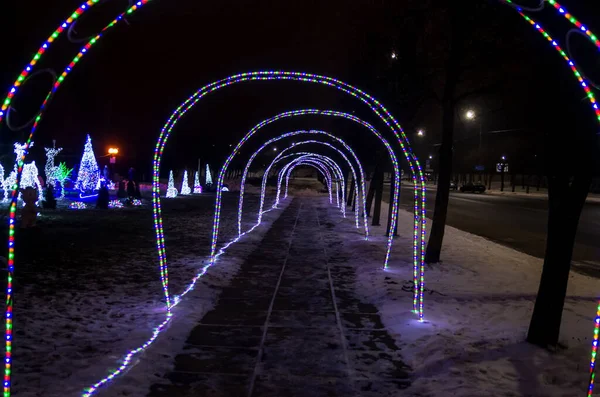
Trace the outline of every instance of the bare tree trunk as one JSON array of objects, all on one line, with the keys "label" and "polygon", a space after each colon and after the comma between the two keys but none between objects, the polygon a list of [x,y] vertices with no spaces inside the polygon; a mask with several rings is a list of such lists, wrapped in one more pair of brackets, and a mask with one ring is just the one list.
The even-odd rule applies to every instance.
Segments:
[{"label": "bare tree trunk", "polygon": [[375,177],[375,171],[369,183],[369,187],[367,195],[366,203],[367,211],[367,216],[370,217],[371,215],[371,210],[372,208],[375,191],[375,182],[376,184]]},{"label": "bare tree trunk", "polygon": [[450,180],[452,174],[455,109],[455,93],[460,73],[459,67],[464,25],[462,19],[463,7],[459,5],[451,8],[451,37],[448,60],[446,66],[446,74],[444,90],[442,98],[442,141],[439,152],[439,167],[440,171],[432,223],[425,258],[425,263],[439,263],[442,248],[448,209]]},{"label": "bare tree trunk", "polygon": [[376,167],[372,183],[375,183],[375,205],[373,213],[372,224],[374,226],[380,226],[381,203],[382,205],[383,196],[384,174],[380,167]]},{"label": "bare tree trunk", "polygon": [[574,244],[579,220],[592,180],[591,175],[576,175],[570,185],[568,176],[549,177],[548,183],[549,205],[548,232],[544,264],[539,288],[527,337],[528,342],[542,347],[555,346],[558,342],[562,315],[567,288]]},{"label": "bare tree trunk", "polygon": [[352,182],[348,184],[350,185],[349,192],[347,198],[347,204],[348,206],[352,206],[352,202],[354,195],[354,190],[355,186],[354,186],[356,181],[353,180],[353,178],[346,178],[349,180],[346,182],[350,182],[350,181]]}]

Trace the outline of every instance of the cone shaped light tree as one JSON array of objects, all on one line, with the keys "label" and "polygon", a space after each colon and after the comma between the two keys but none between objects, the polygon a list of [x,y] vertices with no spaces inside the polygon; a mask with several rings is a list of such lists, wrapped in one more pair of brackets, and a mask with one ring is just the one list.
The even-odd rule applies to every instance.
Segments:
[{"label": "cone shaped light tree", "polygon": [[193,193],[196,194],[201,194],[202,192],[202,187],[200,183],[198,170],[197,172],[196,170],[194,180],[194,184]]},{"label": "cone shaped light tree", "polygon": [[171,169],[169,176],[168,186],[166,196],[168,198],[173,198],[177,196],[178,192],[176,188],[175,189],[173,172]]},{"label": "cone shaped light tree", "polygon": [[182,195],[187,195],[191,194],[191,189],[189,185],[188,177],[188,173],[187,170],[185,170],[183,176],[182,182],[181,189],[180,191]]},{"label": "cone shaped light tree", "polygon": [[84,152],[81,160],[75,187],[83,192],[88,191],[96,191],[100,175],[99,168],[94,154],[90,135],[88,134],[84,149]]},{"label": "cone shaped light tree", "polygon": [[213,184],[212,175],[211,176],[210,168],[208,164],[206,164],[206,185],[208,186]]}]

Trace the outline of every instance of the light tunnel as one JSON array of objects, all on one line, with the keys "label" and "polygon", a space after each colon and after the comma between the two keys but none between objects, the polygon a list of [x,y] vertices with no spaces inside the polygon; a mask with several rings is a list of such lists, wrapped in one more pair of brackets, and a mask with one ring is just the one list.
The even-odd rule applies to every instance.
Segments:
[{"label": "light tunnel", "polygon": [[[378,101],[361,91],[341,81],[323,76],[291,72],[269,71],[232,76],[233,80],[221,80],[222,84],[226,85],[249,80],[294,80],[328,85],[353,96],[369,106],[373,111],[387,126],[394,135],[408,162],[412,172],[416,197],[420,194],[422,203],[416,204],[415,219],[415,253],[414,266],[420,270],[420,281],[418,305],[413,305],[423,319],[423,266],[425,222],[425,187],[421,167],[410,152],[408,142],[399,124]],[[140,0],[119,15],[85,44],[56,80],[52,88],[34,119],[23,127],[33,124],[23,156],[17,161],[17,177],[14,185],[10,210],[8,252],[8,276],[5,321],[5,355],[4,396],[8,397],[11,393],[13,294],[12,289],[15,261],[14,255],[16,203],[25,156],[44,113],[53,96],[67,77],[94,45],[98,43],[110,30],[151,0]],[[525,13],[543,9],[546,2],[551,5],[559,16],[564,18],[600,50],[600,41],[594,33],[582,24],[560,4],[553,0],[540,1],[540,7],[522,7],[512,0],[498,0],[513,8],[545,38],[564,59],[572,70],[575,77],[585,92],[598,121],[600,122],[600,110],[589,85],[593,86],[579,70],[569,54],[533,19]],[[170,310],[172,306],[168,288],[168,273],[166,261],[159,192],[154,190],[154,211],[157,245],[163,288],[167,303],[167,318],[163,324],[156,328],[151,339],[139,348],[131,351],[126,357],[121,367],[88,389],[83,396],[91,395],[101,386],[111,380],[127,367],[132,357],[150,344],[164,327],[172,314]],[[48,37],[17,79],[0,107],[0,122],[7,117],[11,102],[21,86],[31,77],[39,60],[50,48],[57,38],[70,28],[80,16],[88,11],[101,0],[88,0],[79,7]],[[191,106],[176,110],[163,129],[159,143],[164,139],[164,143],[179,118],[205,94],[222,87],[218,81],[205,87],[207,91],[189,99]],[[590,371],[589,395],[593,393],[596,357],[600,324],[600,306],[599,304],[595,324]],[[216,252],[220,207],[220,197],[218,197],[213,232],[213,242],[211,246],[213,260],[220,254]],[[159,169],[161,155],[164,148],[164,144],[158,144],[154,163],[156,176]],[[397,214],[397,195],[392,204],[394,213]],[[396,224],[396,216],[392,216],[392,229]],[[389,261],[389,251],[385,262]],[[222,177],[218,182],[222,186]]]},{"label": "light tunnel", "polygon": [[[292,172],[296,167],[303,165],[312,161],[314,154],[309,152],[301,152],[299,153],[288,155],[291,157],[297,155],[301,156],[290,161],[286,164],[283,167],[277,175],[276,194],[278,198],[280,195],[281,187],[281,183],[284,175],[286,179],[286,189],[284,199],[288,196],[288,191],[289,179]],[[337,206],[340,207],[340,198],[337,192]],[[345,212],[343,211],[344,205],[341,205],[343,218],[345,216]],[[339,187],[336,181],[336,189],[338,193],[339,191]],[[284,161],[284,158],[280,159]],[[343,199],[342,202],[344,204]]]},{"label": "light tunnel", "polygon": [[[356,171],[347,156],[340,150],[328,143],[314,140],[309,140],[292,144],[291,146],[283,150],[271,163],[267,168],[268,171],[277,163],[290,156],[299,155],[306,155],[306,152],[302,152],[284,156],[285,153],[306,144],[312,144],[321,145],[335,151],[344,159],[353,175],[354,182],[357,186],[357,179]],[[346,216],[345,210],[346,206],[345,201],[345,195],[346,187],[344,184],[344,174],[342,173],[340,180],[342,184],[342,197],[341,197],[343,204],[341,207],[343,216]],[[277,194],[275,204],[276,206],[278,204],[280,196],[279,189],[280,186],[279,175],[277,181]],[[355,223],[357,228],[359,228],[359,215],[358,211],[355,211]],[[261,196],[261,205],[259,211],[259,215],[263,208],[264,198]],[[368,238],[368,227],[366,222],[365,225],[365,238]],[[266,184],[266,177],[269,173],[265,172],[265,176],[263,176],[263,184]],[[363,208],[366,209],[366,199],[363,195]],[[359,199],[358,191],[356,188],[355,193],[355,198]],[[329,161],[332,161],[329,157]]]},{"label": "light tunnel", "polygon": [[[366,202],[365,173],[362,164],[355,153],[345,141],[328,132],[316,130],[309,130],[307,131],[296,131],[283,134],[267,141],[256,150],[250,157],[243,171],[240,187],[240,193],[238,213],[238,230],[241,235],[241,216],[243,209],[243,203],[245,188],[245,184],[249,170],[255,157],[270,144],[285,138],[300,135],[322,135],[334,140],[343,146],[345,150],[351,154],[358,167],[360,176],[361,187],[364,203]],[[365,233],[368,237],[368,224],[366,212],[366,204],[363,207],[363,219],[365,227]],[[291,114],[291,112],[286,112],[267,120],[278,120],[285,114]],[[261,123],[265,125],[270,124],[266,120]],[[300,111],[300,113],[293,113],[299,115],[306,115]],[[356,222],[358,228],[358,213]],[[354,175],[355,181],[357,181],[356,175]],[[358,188],[356,192],[358,197]],[[360,202],[357,199],[356,203]]]},{"label": "light tunnel", "polygon": [[[261,219],[264,206],[264,200],[266,196],[266,185],[268,176],[271,168],[281,161],[289,157],[300,156],[299,158],[292,160],[292,162],[303,161],[306,163],[319,163],[328,168],[329,200],[333,204],[332,191],[334,182],[336,186],[336,203],[337,207],[340,207],[340,192],[341,190],[343,196],[344,185],[340,186],[339,181],[343,181],[343,173],[340,166],[333,160],[330,157],[313,153],[304,152],[287,155],[274,160],[267,168],[269,172],[265,172],[262,179],[261,190],[261,198],[259,210],[259,220]],[[344,218],[345,216],[345,205],[340,208],[340,209]]]}]

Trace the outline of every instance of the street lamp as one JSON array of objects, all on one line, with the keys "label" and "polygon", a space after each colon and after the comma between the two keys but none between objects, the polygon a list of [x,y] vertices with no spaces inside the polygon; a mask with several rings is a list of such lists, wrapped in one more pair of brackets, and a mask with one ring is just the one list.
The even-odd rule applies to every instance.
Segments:
[{"label": "street lamp", "polygon": [[397,59],[397,54],[393,51],[392,50],[391,57],[393,59]]},{"label": "street lamp", "polygon": [[421,137],[425,136],[424,135],[424,131],[420,129],[419,131],[418,129],[417,135]]},{"label": "street lamp", "polygon": [[[479,120],[479,157],[479,166],[483,166],[482,161],[482,122],[483,121]],[[466,114],[465,115],[467,119],[472,121],[476,119],[476,114],[474,110],[467,110]]]},{"label": "street lamp", "polygon": [[429,155],[429,159],[433,159],[433,156],[431,155]]},{"label": "street lamp", "polygon": [[110,147],[108,150],[108,153],[110,157],[110,164],[116,164],[116,156],[119,152],[119,149],[114,147]]}]

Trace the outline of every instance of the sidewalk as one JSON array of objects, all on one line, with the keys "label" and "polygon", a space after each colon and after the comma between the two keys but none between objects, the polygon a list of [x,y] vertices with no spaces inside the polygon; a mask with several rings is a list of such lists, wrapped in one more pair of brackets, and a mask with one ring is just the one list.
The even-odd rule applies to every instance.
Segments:
[{"label": "sidewalk", "polygon": [[[548,198],[547,189],[540,189],[538,192],[535,187],[530,187],[530,192],[528,193],[519,186],[512,193],[512,189],[508,183],[505,187],[504,191],[502,191],[498,188],[494,188],[490,190],[486,190],[484,194],[487,195],[508,196],[529,198],[546,199]],[[589,193],[585,202],[592,203],[600,203],[600,194],[594,193]],[[426,185],[427,191],[437,191],[437,185],[429,183]],[[412,183],[406,181],[402,181],[402,187],[413,187]]]},{"label": "sidewalk", "polygon": [[[271,396],[301,397],[398,395],[400,390],[409,386],[409,368],[402,362],[396,342],[385,330],[377,309],[356,295],[354,285],[357,277],[354,268],[344,264],[350,257],[340,251],[339,236],[332,229],[340,220],[339,210],[321,198],[296,198],[274,223],[254,252],[250,255],[229,285],[221,288],[219,300],[215,308],[206,314],[190,333],[183,350],[174,358],[174,370],[166,375],[163,381],[152,385],[149,397],[226,396],[230,397]],[[361,234],[354,232],[357,240]],[[411,305],[407,298],[405,306]]]}]

